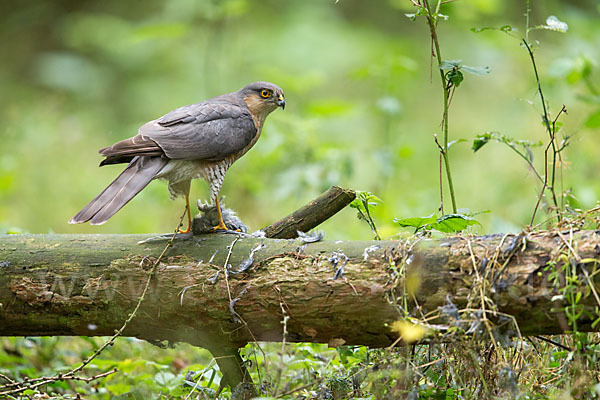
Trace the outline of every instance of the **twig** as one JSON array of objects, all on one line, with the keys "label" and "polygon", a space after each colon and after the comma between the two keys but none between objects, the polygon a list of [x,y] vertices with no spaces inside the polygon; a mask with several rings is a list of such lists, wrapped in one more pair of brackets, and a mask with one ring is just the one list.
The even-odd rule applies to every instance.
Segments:
[{"label": "twig", "polygon": [[199,386],[200,382],[204,376],[204,373],[213,368],[213,363],[217,362],[216,361],[214,357],[209,364],[203,369],[201,373],[198,374],[198,378],[194,378],[196,379],[195,385],[191,388],[193,389],[188,393],[184,399],[184,400],[188,400],[192,394],[197,388]]},{"label": "twig", "polygon": [[285,310],[283,302],[280,302],[280,306],[282,313],[283,318],[281,323],[283,327],[282,337],[282,341],[280,353],[280,364],[277,373],[277,378],[275,386],[275,396],[276,398],[284,366],[284,362],[283,357],[286,343],[287,333],[288,335],[287,328],[287,322],[289,318]]},{"label": "twig", "polygon": [[223,271],[225,278],[228,295],[230,303],[232,302],[232,298],[229,284],[228,279],[229,272],[228,269],[228,263],[232,253],[234,245],[235,245],[238,240],[240,240],[240,236],[238,235],[231,243],[229,246],[228,254],[227,255],[223,265]]},{"label": "twig", "polygon": [[8,390],[0,393],[0,395],[6,396],[19,393],[26,390],[34,390],[42,386],[60,381],[78,380],[88,383],[115,373],[119,370],[116,367],[111,370],[89,377],[84,377],[73,375],[65,375],[59,374],[53,377],[46,377],[38,378],[21,382],[13,381],[6,377],[4,377],[12,383],[2,386],[3,388],[16,387],[15,389]]},{"label": "twig", "polygon": [[523,239],[523,244],[520,251],[524,250],[527,243],[527,235],[522,231],[514,240],[507,250],[508,254],[509,255],[505,256],[504,262],[501,267],[498,271],[492,278],[491,283],[491,287],[495,286],[496,282],[501,276],[507,266],[518,249],[518,243]]},{"label": "twig", "polygon": [[572,351],[572,349],[562,344],[552,340],[544,337],[540,335],[533,336],[538,339],[546,342],[563,349],[568,351]]},{"label": "twig", "polygon": [[0,374],[0,378],[1,378],[9,382],[9,384],[12,384],[16,382],[7,376],[3,374]]}]

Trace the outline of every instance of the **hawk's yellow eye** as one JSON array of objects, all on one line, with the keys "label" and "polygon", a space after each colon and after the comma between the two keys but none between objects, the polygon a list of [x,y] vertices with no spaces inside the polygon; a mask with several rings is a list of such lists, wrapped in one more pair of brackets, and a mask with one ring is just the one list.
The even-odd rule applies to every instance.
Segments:
[{"label": "hawk's yellow eye", "polygon": [[267,90],[262,90],[260,93],[261,97],[266,98],[270,97],[270,92]]}]

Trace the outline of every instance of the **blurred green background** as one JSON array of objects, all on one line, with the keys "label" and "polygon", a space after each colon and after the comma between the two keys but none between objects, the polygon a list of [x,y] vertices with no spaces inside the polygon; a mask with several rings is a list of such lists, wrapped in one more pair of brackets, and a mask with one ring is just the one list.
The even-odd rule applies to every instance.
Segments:
[{"label": "blurred green background", "polygon": [[[270,115],[259,143],[230,169],[221,194],[227,197],[226,203],[254,230],[273,222],[334,184],[373,192],[385,202],[376,208],[375,219],[386,238],[401,230],[393,224],[392,218],[429,215],[439,207],[438,154],[432,135],[441,131],[442,95],[437,69],[432,70],[429,32],[423,19],[412,22],[403,14],[414,11],[409,1],[319,0],[130,1],[64,1],[1,2],[0,34],[0,231],[114,233],[167,232],[173,230],[183,209],[183,200],[170,201],[165,182],[154,182],[103,226],[67,225],[67,221],[121,172],[122,166],[99,167],[98,149],[136,134],[138,126],[177,107],[236,90],[254,80],[270,80],[285,89],[288,107]],[[522,140],[547,140],[540,118],[541,110],[529,57],[518,41],[524,27],[525,1],[474,0],[449,3],[441,11],[450,17],[438,26],[444,59],[462,59],[466,65],[489,65],[491,73],[485,76],[468,75],[454,95],[449,122],[451,139],[468,139],[451,147],[451,159],[459,207],[481,212],[479,233],[515,231],[529,222],[540,186],[523,161],[504,146],[494,143],[473,154],[470,142],[478,134],[493,130]],[[599,198],[600,90],[600,6],[597,1],[532,1],[531,25],[543,24],[551,14],[570,25],[567,34],[537,30],[530,35],[540,43],[535,55],[552,116],[565,104],[570,112],[562,118],[564,134],[571,136],[571,144],[564,154],[563,183],[575,207],[592,208]],[[364,239],[372,235],[349,208],[323,226],[328,239]],[[470,28],[508,25],[520,29],[513,37],[498,31],[472,32]],[[192,198],[208,198],[207,184],[197,180],[192,186]],[[542,169],[543,150],[536,148],[534,163]]]}]

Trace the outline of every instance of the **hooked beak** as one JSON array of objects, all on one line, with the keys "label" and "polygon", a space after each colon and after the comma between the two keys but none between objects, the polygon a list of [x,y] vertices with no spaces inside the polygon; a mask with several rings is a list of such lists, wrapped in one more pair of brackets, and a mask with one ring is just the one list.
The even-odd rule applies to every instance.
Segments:
[{"label": "hooked beak", "polygon": [[279,106],[283,109],[285,109],[285,106],[286,102],[284,97],[282,96],[284,95],[279,95],[277,102],[276,101],[277,106]]}]

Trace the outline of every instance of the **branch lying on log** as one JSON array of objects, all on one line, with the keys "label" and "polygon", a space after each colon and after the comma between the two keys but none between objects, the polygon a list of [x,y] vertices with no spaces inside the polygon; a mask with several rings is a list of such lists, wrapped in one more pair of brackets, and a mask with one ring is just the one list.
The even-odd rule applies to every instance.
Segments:
[{"label": "branch lying on log", "polygon": [[332,186],[331,188],[309,203],[291,214],[268,226],[263,229],[267,238],[291,239],[298,237],[298,231],[303,232],[307,232],[319,225],[341,210],[349,204],[355,199],[356,195],[354,191],[349,189],[344,189],[337,186]]},{"label": "branch lying on log", "polygon": [[[333,216],[353,201],[356,196],[354,191],[350,189],[344,189],[337,186],[332,187],[298,210],[276,222],[262,229],[265,237],[270,238],[289,239],[298,237],[298,232],[306,233]],[[215,204],[206,204],[198,199],[197,205],[200,212],[194,219],[192,225],[192,231],[195,236],[207,233],[213,233],[213,227],[219,223],[217,210]],[[224,222],[233,230],[246,232],[247,226],[236,216],[235,211],[222,207]]]},{"label": "branch lying on log", "polygon": [[[154,341],[184,341],[218,352],[243,346],[251,340],[278,341],[282,339],[281,304],[287,309],[287,341],[302,341],[387,346],[397,338],[385,325],[400,318],[399,308],[389,300],[402,297],[400,266],[419,274],[421,285],[414,298],[423,313],[435,311],[450,299],[459,308],[465,306],[477,276],[487,275],[491,286],[486,296],[495,301],[499,311],[515,317],[523,334],[554,334],[569,329],[554,295],[560,294],[547,282],[548,272],[544,268],[569,242],[555,234],[521,236],[509,235],[422,241],[416,245],[393,241],[369,242],[323,242],[306,244],[299,240],[259,239],[234,235],[215,234],[176,240],[156,272],[145,300],[123,335]],[[165,246],[165,240],[153,240],[137,244],[148,235],[0,235],[0,336],[110,335],[120,326],[136,303],[148,274],[147,269]],[[593,273],[600,249],[600,235],[586,230],[575,234],[571,245],[582,261],[578,267],[598,282],[600,274]],[[589,290],[579,303],[590,310],[578,322],[578,330],[590,330],[595,301]],[[226,277],[223,267],[227,259],[231,268]]]}]

